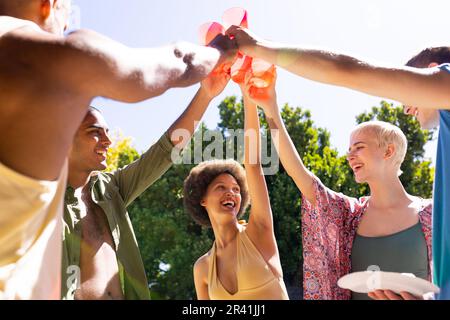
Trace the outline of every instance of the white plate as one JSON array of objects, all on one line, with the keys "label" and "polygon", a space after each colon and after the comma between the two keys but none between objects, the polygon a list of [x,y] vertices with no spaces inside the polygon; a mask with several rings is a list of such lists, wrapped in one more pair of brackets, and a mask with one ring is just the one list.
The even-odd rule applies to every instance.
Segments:
[{"label": "white plate", "polygon": [[338,280],[338,286],[344,289],[348,289],[358,293],[368,293],[377,290],[390,290],[398,294],[401,292],[407,292],[417,296],[422,296],[428,293],[439,293],[439,288],[430,282],[420,278],[418,278],[411,274],[377,271],[365,271],[361,272],[357,272],[348,274]]}]

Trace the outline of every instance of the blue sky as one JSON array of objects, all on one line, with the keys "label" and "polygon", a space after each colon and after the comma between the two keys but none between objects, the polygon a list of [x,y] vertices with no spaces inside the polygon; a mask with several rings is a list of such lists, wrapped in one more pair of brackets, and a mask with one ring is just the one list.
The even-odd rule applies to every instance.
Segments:
[{"label": "blue sky", "polygon": [[[223,12],[228,8],[238,6],[248,9],[250,28],[258,35],[275,41],[340,51],[368,60],[390,64],[402,64],[425,47],[439,45],[449,45],[450,14],[450,1],[444,0],[413,1],[401,0],[317,0],[313,1],[307,0],[185,0],[72,0],[79,10],[80,27],[94,30],[132,47],[156,47],[182,40],[197,43],[197,28],[205,22],[215,20],[220,21]],[[311,110],[313,119],[317,126],[324,127],[331,131],[331,143],[342,155],[348,147],[348,140],[356,115],[368,110],[373,106],[378,106],[381,99],[341,88],[314,83],[279,69],[277,89],[280,105],[286,103]],[[182,112],[198,89],[198,85],[188,88],[170,90],[161,96],[138,104],[125,104],[100,98],[94,100],[93,105],[102,110],[111,130],[122,130],[124,135],[134,137],[133,144],[139,151],[143,151],[159,138],[170,125]],[[208,128],[215,128],[219,118],[217,106],[224,97],[230,95],[240,95],[238,86],[230,82],[224,93],[214,100],[205,115],[204,120]],[[434,158],[436,143],[429,143],[426,156]]]}]

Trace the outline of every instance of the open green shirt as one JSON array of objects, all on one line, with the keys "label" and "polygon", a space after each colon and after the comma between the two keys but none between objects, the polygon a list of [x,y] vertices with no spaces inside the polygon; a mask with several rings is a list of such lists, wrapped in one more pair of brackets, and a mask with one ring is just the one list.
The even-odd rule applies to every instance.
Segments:
[{"label": "open green shirt", "polygon": [[[145,153],[137,160],[124,168],[111,173],[105,173],[101,172],[91,178],[91,192],[93,201],[103,209],[108,221],[115,247],[119,269],[121,286],[125,299],[150,299],[150,293],[144,267],[132,225],[126,208],[142,193],[167,171],[172,165],[171,155],[173,146],[167,133]],[[82,239],[79,203],[74,194],[73,188],[68,187],[65,194],[64,215],[61,295],[63,299],[74,299],[74,295],[80,280],[80,247]]]}]

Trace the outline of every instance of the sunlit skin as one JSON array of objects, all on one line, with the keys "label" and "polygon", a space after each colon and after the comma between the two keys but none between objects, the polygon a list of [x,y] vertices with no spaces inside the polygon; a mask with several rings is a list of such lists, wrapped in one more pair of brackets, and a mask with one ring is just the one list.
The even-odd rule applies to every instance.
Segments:
[{"label": "sunlit skin", "polygon": [[[356,134],[352,134],[350,141],[350,146],[347,158],[348,162],[354,173],[355,180],[359,183],[377,184],[378,181],[389,180],[395,175],[398,169],[392,162],[385,161],[391,151],[387,151],[380,146],[376,138],[368,132],[363,131]],[[389,290],[378,290],[368,294],[370,298],[377,300],[414,300],[420,299],[406,292],[402,292],[400,296]],[[367,225],[371,222],[363,217],[358,233],[371,232]],[[388,150],[394,148],[394,146],[387,146]],[[414,215],[412,221],[415,222]],[[369,216],[366,213],[365,217]]]},{"label": "sunlit skin", "polygon": [[[347,158],[348,162],[354,173],[355,180],[360,183],[378,184],[378,181],[389,180],[395,175],[398,169],[392,162],[384,161],[387,155],[384,149],[380,147],[377,140],[368,132],[363,131],[351,136],[349,152]],[[378,290],[368,294],[370,298],[377,300],[414,300],[420,299],[406,292],[402,292],[400,296],[389,290]],[[367,226],[371,223],[370,218],[370,208],[365,215],[368,219],[363,218],[357,233],[371,232],[371,228]],[[412,223],[417,221],[413,215]],[[394,148],[392,146],[387,148]],[[383,225],[381,228],[385,228]]]},{"label": "sunlit skin", "polygon": [[[232,294],[238,291],[236,275],[231,275],[225,270],[231,270],[236,263],[236,236],[241,227],[238,222],[237,215],[240,209],[241,201],[240,187],[235,178],[229,174],[221,174],[214,179],[208,187],[205,195],[200,204],[205,207],[212,225],[218,249],[217,253],[218,257],[217,262],[218,277],[226,290]],[[205,271],[200,273],[198,266],[195,271],[197,274],[196,279],[203,278],[203,285],[198,285],[199,279],[196,284],[198,299],[209,299],[207,292],[207,285],[206,276],[208,267],[202,267]],[[208,265],[209,261],[209,257],[201,260],[200,259],[196,266]],[[202,276],[197,275],[202,273]]]},{"label": "sunlit skin", "polygon": [[[255,145],[249,146],[255,142],[246,137],[244,163],[249,194],[252,204],[248,224],[244,226],[239,223],[237,216],[241,203],[241,197],[239,187],[234,177],[229,174],[222,174],[216,177],[210,184],[205,195],[200,204],[204,206],[209,216],[215,237],[217,264],[217,276],[224,288],[232,295],[238,291],[237,275],[229,270],[235,270],[237,259],[237,234],[244,229],[247,235],[268,265],[276,278],[282,277],[282,269],[277,245],[274,233],[273,220],[268,191],[261,164],[260,139],[259,134]],[[208,283],[208,278],[211,250],[197,260],[194,266],[194,280],[198,300],[209,300]],[[249,98],[242,85],[241,89],[244,99],[245,120],[244,127],[245,132],[253,131],[259,133],[259,121],[256,104]]]},{"label": "sunlit skin", "polygon": [[216,37],[209,47],[182,42],[158,48],[131,48],[90,30],[81,29],[64,36],[70,14],[70,2],[66,0],[31,0],[27,1],[1,0],[6,6],[0,6],[0,15],[8,17],[0,28],[0,98],[2,102],[0,122],[0,162],[16,172],[38,180],[54,181],[59,178],[75,133],[78,129],[93,98],[98,96],[129,103],[140,102],[165,93],[169,88],[190,86],[206,78],[216,66],[233,60],[236,54],[236,44],[226,36]]},{"label": "sunlit skin", "polygon": [[[99,96],[130,103],[143,101],[162,94],[171,88],[190,86],[206,78],[216,66],[234,58],[237,46],[227,36],[218,37],[207,47],[181,42],[157,48],[131,48],[90,30],[81,29],[64,36],[70,13],[70,3],[66,0],[0,0],[0,137],[0,163],[15,173],[40,181],[60,181],[63,189],[64,167],[76,133],[92,100]],[[48,221],[49,229],[53,227],[54,235],[62,234],[53,226],[62,213],[62,206],[58,209],[50,208],[48,212],[43,211],[42,215],[55,216],[54,221]],[[38,287],[50,285],[59,288],[58,277],[48,280],[43,277],[28,285]],[[92,164],[103,166],[103,149],[91,158]],[[58,270],[61,262],[58,258],[44,262],[49,264],[49,270]],[[105,216],[94,207],[95,217],[103,220]],[[59,249],[51,250],[53,244],[43,248],[59,255]],[[35,201],[29,200],[30,207],[23,209],[25,213],[30,212]],[[196,101],[206,101],[208,97],[200,93]],[[15,212],[11,212],[7,218],[16,223]],[[42,255],[36,258],[36,264],[41,262]],[[58,197],[49,201],[58,202],[62,197]],[[36,200],[43,192],[36,192]],[[107,237],[105,246],[111,246]],[[99,235],[109,236],[109,231]],[[34,238],[38,239],[41,235],[36,233]],[[90,198],[84,203],[89,206]],[[12,203],[17,199],[11,198]]]},{"label": "sunlit skin", "polygon": [[108,149],[111,144],[111,140],[109,136],[109,128],[103,116],[99,112],[90,110],[87,114],[75,136],[73,144],[70,151],[69,162],[70,169],[72,172],[77,171],[82,171],[90,173],[94,171],[100,171],[107,168],[106,157]]},{"label": "sunlit skin", "polygon": [[[419,122],[422,129],[431,129],[436,128],[439,124],[439,111],[435,109],[423,108],[411,106],[404,106],[403,111],[407,114],[416,118]],[[439,64],[434,62],[433,62],[428,65],[427,69],[428,68],[435,68]]]},{"label": "sunlit skin", "polygon": [[240,187],[235,178],[229,174],[221,174],[212,181],[208,188],[205,196],[201,203],[207,210],[209,216],[212,223],[216,223],[219,225],[236,222],[238,212],[240,211],[241,201]]},{"label": "sunlit skin", "polygon": [[[386,159],[386,153],[384,149],[380,147],[378,141],[368,131],[363,131],[352,135],[350,141],[350,146],[347,158],[348,162],[354,173],[355,179],[358,183],[370,183],[368,181],[388,179],[389,176],[396,175],[398,168],[395,167],[392,161],[382,161]],[[392,145],[387,148],[394,148]]]},{"label": "sunlit skin", "polygon": [[[424,108],[409,106],[404,106],[404,113],[413,116],[418,120],[420,124],[422,129],[431,129],[435,128],[439,126],[439,121],[440,119],[438,110],[432,109]],[[430,63],[427,68],[433,68],[439,65],[436,63]]]},{"label": "sunlit skin", "polygon": [[414,107],[405,106],[404,109],[405,114],[407,114],[415,117],[419,122],[422,129],[426,129],[429,130],[438,127],[440,119],[438,110]]}]

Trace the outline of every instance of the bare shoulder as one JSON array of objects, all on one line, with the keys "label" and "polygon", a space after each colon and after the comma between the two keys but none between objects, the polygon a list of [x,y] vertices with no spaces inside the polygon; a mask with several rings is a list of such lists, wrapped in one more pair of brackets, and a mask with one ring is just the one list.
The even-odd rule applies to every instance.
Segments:
[{"label": "bare shoulder", "polygon": [[210,257],[211,255],[211,251],[208,251],[208,252],[199,258],[197,260],[194,265],[194,273],[197,275],[208,275]]},{"label": "bare shoulder", "polygon": [[[91,98],[97,87],[93,84],[100,84],[112,76],[101,69],[105,65],[98,62],[98,55],[92,54],[88,51],[90,32],[78,30],[66,36],[51,34],[41,29],[26,25],[16,29],[4,35],[0,40],[0,76],[12,79],[15,87],[35,88],[36,79],[39,79],[39,83],[45,86],[51,83],[52,87],[59,86],[60,90],[54,92],[68,92],[74,94],[81,98]],[[94,74],[97,77],[94,82]],[[104,74],[104,78],[98,76]],[[29,87],[29,83],[34,84]]]},{"label": "bare shoulder", "polygon": [[211,252],[211,251],[202,256],[195,262],[193,270],[194,276],[194,281],[198,300],[208,300],[210,299],[208,291],[208,286],[209,264]]},{"label": "bare shoulder", "polygon": [[433,199],[429,199],[423,198],[416,196],[412,196],[411,199],[411,204],[416,210],[419,215],[428,216],[432,217],[431,216],[433,208]]},{"label": "bare shoulder", "polygon": [[422,207],[421,211],[423,211],[429,214],[430,215],[432,214],[433,206],[433,199],[420,199],[422,203]]},{"label": "bare shoulder", "polygon": [[208,251],[206,254],[197,259],[195,263],[193,268],[194,280],[196,284],[197,290],[200,290],[204,285],[208,283],[209,265],[211,251]]},{"label": "bare shoulder", "polygon": [[0,16],[0,37],[4,35],[19,29],[24,28],[28,28],[37,31],[41,30],[38,25],[37,26],[34,22],[13,17],[5,16]]},{"label": "bare shoulder", "polygon": [[29,44],[42,42],[49,41],[53,42],[58,41],[64,41],[65,37],[49,33],[43,30],[37,25],[31,21],[16,19],[12,18],[15,20],[11,22],[0,19],[0,46],[7,48],[14,45],[29,43]]},{"label": "bare shoulder", "polygon": [[64,36],[58,36],[44,31],[37,26],[26,22],[10,30],[11,26],[5,29],[0,20],[0,65],[3,67],[7,66],[9,68],[2,68],[2,73],[9,71],[19,74],[26,73],[29,75],[37,74],[41,77],[53,69],[53,66],[59,52],[55,48],[63,48],[65,40]]}]

